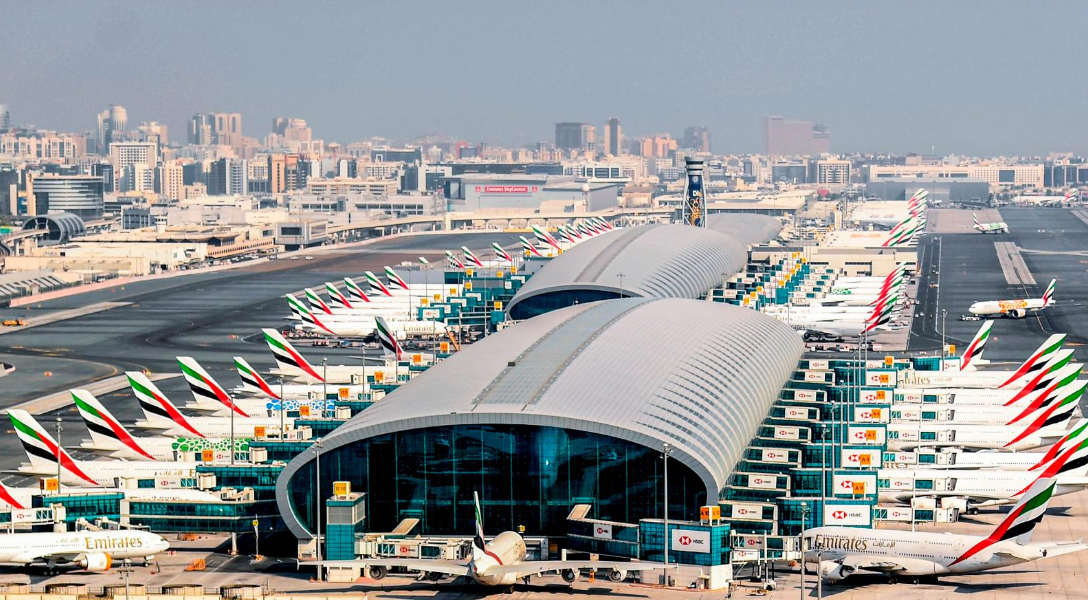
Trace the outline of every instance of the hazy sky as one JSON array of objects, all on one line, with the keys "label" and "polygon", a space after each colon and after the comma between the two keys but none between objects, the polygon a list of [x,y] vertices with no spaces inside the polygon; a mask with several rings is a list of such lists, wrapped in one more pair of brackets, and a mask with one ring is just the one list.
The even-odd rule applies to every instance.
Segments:
[{"label": "hazy sky", "polygon": [[246,135],[265,136],[275,115],[304,117],[318,138],[346,142],[377,136],[405,139],[430,132],[506,144],[552,140],[554,121],[584,121],[601,125],[609,116],[619,116],[628,135],[681,131],[689,124],[710,126],[716,152],[754,152],[762,150],[761,116],[769,113],[824,123],[832,133],[832,150],[992,154],[1039,154],[1051,151],[1088,151],[1088,8],[1082,0],[724,1],[412,1],[36,2],[17,0],[4,6],[0,50],[0,104],[9,104],[14,123],[64,130],[92,130],[97,112],[114,102],[127,107],[130,126],[153,119],[168,124],[172,140],[184,140],[186,118],[197,112],[241,112]]}]

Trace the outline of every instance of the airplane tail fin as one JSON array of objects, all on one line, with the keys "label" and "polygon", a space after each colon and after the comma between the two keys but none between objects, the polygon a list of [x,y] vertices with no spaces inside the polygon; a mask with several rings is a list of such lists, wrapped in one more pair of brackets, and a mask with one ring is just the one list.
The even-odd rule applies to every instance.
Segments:
[{"label": "airplane tail fin", "polygon": [[56,441],[27,411],[19,409],[9,409],[9,418],[14,428],[33,469],[45,473],[56,472],[58,463],[67,471],[76,477],[92,485],[100,485],[85,473],[78,462],[69,455],[64,449],[60,448]]},{"label": "airplane tail fin", "polygon": [[481,505],[479,500],[478,493],[474,491],[473,495],[474,501],[474,516],[475,532],[473,540],[473,562],[482,559],[487,553],[484,534]]},{"label": "airplane tail fin", "polygon": [[978,220],[977,213],[972,213],[973,219],[973,228],[977,230],[982,230],[982,228]]},{"label": "airplane tail fin", "polygon": [[[1035,393],[1035,397],[1024,409],[1020,414],[1007,423],[1014,424],[1023,418],[1042,408],[1050,406],[1053,401],[1067,392],[1076,389],[1072,388],[1062,389],[1077,380],[1083,368],[1079,365],[1069,365],[1054,373],[1053,377],[1032,386],[1031,390],[1022,397]],[[1023,394],[1023,389],[1018,395]],[[1019,401],[1019,396],[1014,399]]]},{"label": "airplane tail fin", "polygon": [[341,293],[334,283],[330,282],[326,282],[325,285],[326,291],[329,295],[332,303],[341,308],[349,309],[353,308],[351,301]]},{"label": "airplane tail fin", "polygon": [[464,269],[465,265],[450,251],[446,249],[445,253],[450,266],[456,266],[457,268]]},{"label": "airplane tail fin", "polygon": [[990,338],[990,333],[995,320],[986,320],[962,354],[960,364],[960,371],[973,370],[972,363],[982,358],[983,351]]},{"label": "airplane tail fin", "polygon": [[1031,354],[1013,374],[1013,375],[998,387],[1003,388],[1020,379],[1026,377],[1033,377],[1039,371],[1045,368],[1049,360],[1055,353],[1059,351],[1066,337],[1066,334],[1054,334],[1049,337],[1036,351]]},{"label": "airplane tail fin", "polygon": [[1044,308],[1049,307],[1053,303],[1054,299],[1054,295],[1056,288],[1056,280],[1052,279],[1048,285],[1042,297],[1042,303]]},{"label": "airplane tail fin", "polygon": [[267,344],[280,368],[284,373],[311,378],[318,382],[324,381],[312,365],[275,329],[262,329]]},{"label": "airplane tail fin", "polygon": [[[1033,470],[1041,465],[1046,464],[1045,469],[1039,474],[1039,479],[1055,477],[1068,473],[1077,476],[1083,476],[1088,467],[1088,423],[1082,423],[1079,427],[1063,438],[1065,445],[1064,449],[1057,453],[1048,464],[1041,461]],[[1018,492],[1018,495],[1026,492],[1031,487],[1029,486]]]},{"label": "airplane tail fin", "polygon": [[483,267],[482,263],[474,253],[466,246],[462,246],[461,249],[463,254],[466,259],[474,264],[479,267]]},{"label": "airplane tail fin", "polygon": [[234,361],[235,367],[242,381],[244,390],[275,399],[280,399],[279,395],[273,391],[271,387],[266,381],[244,358],[235,356]]},{"label": "airplane tail fin", "polygon": [[389,290],[372,271],[366,271],[365,274],[367,280],[371,288],[372,292],[380,292],[383,296],[391,297],[392,295]]},{"label": "airplane tail fin", "polygon": [[371,302],[368,296],[350,277],[345,277],[343,280],[348,290],[350,295],[358,301],[366,303]]},{"label": "airplane tail fin", "polygon": [[557,240],[547,232],[541,228],[532,224],[531,228],[534,234],[539,241],[551,246],[557,250],[559,250],[560,246]]},{"label": "airplane tail fin", "polygon": [[332,314],[332,310],[324,300],[311,288],[305,288],[305,294],[312,308],[326,314]]},{"label": "airplane tail fin", "polygon": [[239,408],[221,385],[194,359],[190,357],[177,357],[177,361],[197,403],[202,404],[222,405],[233,411],[241,417],[249,417],[249,415]]},{"label": "airplane tail fin", "polygon": [[391,283],[396,285],[403,290],[409,290],[409,286],[396,272],[391,266],[385,266],[384,269],[387,279]]},{"label": "airplane tail fin", "polygon": [[1068,443],[1076,436],[1088,432],[1088,419],[1080,419],[1071,431],[1051,446],[1039,461],[1028,470],[1034,471],[1039,469],[1050,462],[1070,447]]},{"label": "airplane tail fin", "polygon": [[514,263],[513,258],[507,253],[503,247],[496,242],[492,242],[492,248],[496,255],[496,257],[500,258],[509,263]]},{"label": "airplane tail fin", "polygon": [[127,449],[149,460],[156,460],[151,454],[147,452],[123,425],[88,391],[83,389],[70,390],[74,402],[91,435],[92,441],[96,447],[108,450],[120,450]]},{"label": "airplane tail fin", "polygon": [[376,331],[378,339],[383,348],[395,355],[396,360],[400,361],[402,354],[402,350],[400,345],[385,319],[380,316],[375,316],[376,327]]},{"label": "airplane tail fin", "polygon": [[333,335],[336,335],[315,313],[291,294],[287,294],[288,304],[292,311],[299,317],[302,322]]},{"label": "airplane tail fin", "polygon": [[1035,417],[1032,421],[1021,433],[1006,444],[1006,449],[1032,434],[1047,428],[1062,426],[1066,426],[1072,418],[1075,409],[1078,405],[1079,400],[1083,395],[1088,382],[1075,387],[1058,400],[1051,402],[1050,405],[1037,411],[1033,416]]},{"label": "airplane tail fin", "polygon": [[156,428],[165,429],[180,428],[198,437],[205,438],[188,420],[168,398],[141,372],[126,372],[130,386],[139,403],[149,425]]},{"label": "airplane tail fin", "polygon": [[1051,478],[1040,478],[1034,482],[1004,519],[990,535],[973,546],[949,565],[954,565],[999,542],[1013,540],[1021,545],[1029,543],[1034,530],[1043,517],[1054,492],[1056,481]]},{"label": "airplane tail fin", "polygon": [[542,256],[539,250],[523,236],[518,236],[521,243],[523,250],[534,256]]}]

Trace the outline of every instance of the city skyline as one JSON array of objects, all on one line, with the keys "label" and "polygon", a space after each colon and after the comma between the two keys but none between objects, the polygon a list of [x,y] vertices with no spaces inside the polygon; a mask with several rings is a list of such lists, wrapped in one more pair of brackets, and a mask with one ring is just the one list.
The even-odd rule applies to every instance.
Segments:
[{"label": "city skyline", "polygon": [[[1040,5],[1003,1],[872,6],[856,2],[807,3],[690,5],[683,12],[641,2],[578,4],[577,19],[561,5],[504,7],[423,3],[365,5],[330,3],[285,13],[286,4],[222,5],[213,20],[187,3],[147,6],[124,3],[21,5],[10,11],[9,59],[0,63],[0,79],[10,83],[0,101],[11,108],[13,124],[63,131],[93,130],[95,114],[112,103],[127,107],[130,122],[160,121],[181,137],[193,113],[241,112],[251,135],[264,135],[275,116],[306,118],[316,137],[345,143],[376,136],[406,140],[430,133],[513,146],[550,140],[555,122],[580,121],[602,127],[609,117],[619,117],[628,136],[668,132],[677,137],[691,124],[704,124],[714,135],[716,152],[751,153],[762,150],[762,117],[775,114],[823,124],[834,134],[832,152],[927,152],[978,155],[1039,155],[1054,151],[1088,152],[1088,129],[1080,115],[1088,94],[1083,78],[1054,57],[1086,55],[1078,20],[1064,17],[1080,5],[1065,1]],[[660,29],[655,41],[635,34],[651,25]],[[51,44],[35,33],[48,22]],[[86,68],[88,52],[102,68]],[[691,86],[698,94],[677,93]]]}]

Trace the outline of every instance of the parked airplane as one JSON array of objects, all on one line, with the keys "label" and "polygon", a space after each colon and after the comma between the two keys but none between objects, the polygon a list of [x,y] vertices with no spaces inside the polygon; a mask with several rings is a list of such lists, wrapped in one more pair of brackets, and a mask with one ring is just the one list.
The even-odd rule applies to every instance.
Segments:
[{"label": "parked airplane", "polygon": [[[275,329],[263,329],[265,340],[279,367],[272,371],[272,374],[312,384],[324,381],[331,384],[354,384],[363,385],[366,376],[375,377],[379,372],[391,379],[398,368],[396,364],[383,358],[367,357],[367,360],[382,360],[380,365],[324,365],[318,368],[311,364]],[[427,362],[433,361],[433,355],[425,353],[412,353],[420,356],[420,360]]]},{"label": "parked airplane", "polygon": [[433,559],[389,558],[323,561],[317,564],[327,567],[362,567],[371,579],[383,579],[391,568],[402,568],[423,573],[425,579],[436,581],[443,576],[464,577],[484,586],[512,586],[519,582],[529,583],[531,577],[558,571],[567,582],[573,582],[581,570],[607,571],[610,581],[624,581],[628,572],[661,569],[664,565],[655,563],[625,562],[590,560],[567,560],[527,561],[525,541],[518,532],[505,531],[489,541],[485,541],[481,509],[478,496],[474,491],[475,518],[476,530],[472,543],[472,555],[468,561]]},{"label": "parked airplane", "polygon": [[136,372],[126,372],[131,388],[139,403],[145,419],[136,421],[135,427],[160,431],[165,435],[194,436],[204,438],[210,437],[239,439],[255,437],[256,427],[263,427],[267,431],[276,431],[280,429],[281,418],[288,429],[292,427],[294,422],[293,418],[283,416],[265,417],[237,417],[229,418],[220,416],[200,417],[187,417],[142,373]]},{"label": "parked airplane", "polygon": [[1085,386],[1080,385],[1062,394],[1058,399],[1035,411],[1023,422],[1016,425],[968,424],[937,422],[889,423],[886,428],[887,446],[888,451],[912,450],[920,447],[937,448],[949,447],[982,450],[996,450],[1023,451],[1050,445],[1065,437],[1067,430]]},{"label": "parked airplane", "polygon": [[[281,382],[273,387],[242,357],[234,357],[236,368],[242,381],[242,385],[233,389],[234,393],[269,398],[266,402],[269,410],[281,410],[296,411],[307,405],[311,411],[323,409],[332,410],[335,402],[324,397],[328,394],[335,394],[338,398],[349,399],[358,399],[367,391],[365,385],[341,385],[331,389],[324,385],[301,384]],[[246,407],[246,399],[237,397],[234,401],[244,408]]]},{"label": "parked airplane", "polygon": [[1073,362],[1073,350],[1059,349],[1060,345],[1045,345],[1034,353],[1015,371],[1000,370],[994,369],[967,371],[946,370],[942,371],[915,371],[903,374],[899,379],[898,386],[902,388],[979,388],[1016,390],[1026,387],[1033,382],[1035,377],[1043,376],[1044,380],[1050,374]]},{"label": "parked airplane", "polygon": [[1054,301],[1054,296],[1056,285],[1056,280],[1051,280],[1041,298],[1035,299],[1000,300],[975,302],[968,309],[971,314],[980,315],[994,315],[1021,318],[1025,317],[1029,311],[1038,311],[1049,307]]},{"label": "parked airplane", "polygon": [[1085,550],[1088,546],[1079,542],[1061,543],[1031,543],[1031,534],[1043,517],[1057,486],[1053,479],[1037,480],[996,529],[986,537],[900,530],[842,527],[816,527],[803,532],[804,563],[817,563],[819,576],[831,582],[838,582],[855,573],[883,574],[893,579],[908,577],[936,577],[944,575],[974,573]]},{"label": "parked airplane", "polygon": [[30,414],[20,409],[9,409],[8,415],[30,463],[19,467],[15,474],[37,477],[48,477],[57,476],[59,470],[61,484],[80,487],[91,486],[100,487],[114,482],[115,478],[155,478],[163,476],[195,477],[195,462],[140,461],[83,461],[72,458]]},{"label": "parked airplane", "polygon": [[132,435],[87,389],[70,390],[74,402],[91,435],[91,440],[82,442],[79,449],[104,453],[113,458],[136,460],[174,460],[176,439],[172,436],[137,437]]},{"label": "parked airplane", "polygon": [[[922,448],[921,453],[933,458],[925,466],[929,469],[999,469],[1005,471],[1031,471],[1042,477],[1048,477],[1061,470],[1067,471],[1088,463],[1085,453],[1088,445],[1088,420],[1081,419],[1078,424],[1044,453],[1028,452],[972,452],[957,448],[943,449],[939,451],[927,451]],[[916,456],[913,464],[919,464]]]},{"label": "parked airplane", "polygon": [[92,572],[104,572],[109,570],[116,559],[138,559],[145,564],[150,564],[156,554],[167,551],[170,545],[162,536],[146,531],[124,529],[118,530],[84,531],[49,533],[13,533],[0,535],[0,563],[13,564],[24,567],[43,566],[51,571],[63,568],[83,569]]},{"label": "parked airplane", "polygon": [[[399,311],[381,312],[363,311],[359,313],[317,314],[301,303],[292,294],[287,294],[288,304],[293,313],[299,318],[305,328],[320,334],[337,337],[366,338],[373,336],[376,331],[376,318],[397,313],[403,318],[404,312],[403,306]],[[397,337],[402,340],[415,337],[445,336],[449,334],[448,326],[440,321],[395,319],[390,317],[388,321]]]},{"label": "parked airplane", "polygon": [[974,218],[973,228],[983,234],[994,234],[1009,233],[1009,226],[1004,222],[980,223],[978,220],[977,214],[973,213],[973,220]]}]

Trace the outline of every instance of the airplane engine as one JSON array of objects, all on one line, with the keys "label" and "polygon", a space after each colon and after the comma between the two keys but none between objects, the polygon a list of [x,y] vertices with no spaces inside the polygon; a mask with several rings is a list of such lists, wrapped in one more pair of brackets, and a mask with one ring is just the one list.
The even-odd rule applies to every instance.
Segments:
[{"label": "airplane engine", "polygon": [[370,566],[367,570],[368,575],[371,579],[378,580],[382,579],[387,576],[388,570],[385,566]]},{"label": "airplane engine", "polygon": [[608,580],[615,582],[620,582],[626,579],[627,575],[626,571],[618,569],[612,569],[608,574]]},{"label": "airplane engine", "polygon": [[844,565],[834,561],[820,561],[819,572],[820,577],[830,582],[838,582],[852,574],[856,570],[852,567]]},{"label": "airplane engine", "polygon": [[110,570],[112,563],[112,559],[110,555],[105,553],[89,553],[82,556],[75,561],[81,568],[91,572],[104,572]]},{"label": "airplane engine", "polygon": [[1025,309],[1016,309],[1012,311],[1011,310],[1011,315],[1015,318],[1024,318],[1027,314]]},{"label": "airplane engine", "polygon": [[560,572],[560,574],[563,580],[568,583],[573,583],[577,578],[578,574],[576,570],[570,569],[565,569]]}]

